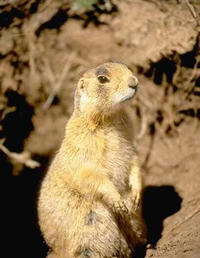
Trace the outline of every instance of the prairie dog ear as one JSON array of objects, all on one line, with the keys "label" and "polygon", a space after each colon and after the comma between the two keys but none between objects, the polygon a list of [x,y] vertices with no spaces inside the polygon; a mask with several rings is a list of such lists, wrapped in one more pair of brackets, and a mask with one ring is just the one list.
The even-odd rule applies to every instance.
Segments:
[{"label": "prairie dog ear", "polygon": [[75,92],[75,109],[76,107],[79,111],[83,112],[85,107],[90,101],[89,97],[87,95],[87,91],[86,87],[88,83],[85,79],[86,78],[82,78],[78,81],[78,84],[77,88]]},{"label": "prairie dog ear", "polygon": [[83,90],[85,87],[85,82],[83,78],[81,78],[78,83],[79,89]]},{"label": "prairie dog ear", "polygon": [[75,91],[74,100],[74,104],[76,109],[80,110],[80,99],[83,92],[84,86],[84,80],[82,77],[78,82],[77,87]]}]

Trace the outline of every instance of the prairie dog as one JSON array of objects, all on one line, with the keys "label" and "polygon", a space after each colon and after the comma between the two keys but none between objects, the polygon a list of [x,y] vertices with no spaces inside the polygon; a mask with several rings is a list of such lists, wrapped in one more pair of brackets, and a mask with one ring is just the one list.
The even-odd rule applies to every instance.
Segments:
[{"label": "prairie dog", "polygon": [[48,258],[59,258],[88,257],[93,258],[130,257],[136,243],[145,243],[145,226],[141,214],[141,203],[142,179],[133,142],[131,124],[125,110],[126,101],[135,95],[138,84],[138,80],[125,65],[118,63],[105,63],[85,73],[78,83],[74,101],[74,111],[66,126],[65,136],[60,148],[41,185],[38,203],[38,214],[40,227],[45,240],[51,249]]}]

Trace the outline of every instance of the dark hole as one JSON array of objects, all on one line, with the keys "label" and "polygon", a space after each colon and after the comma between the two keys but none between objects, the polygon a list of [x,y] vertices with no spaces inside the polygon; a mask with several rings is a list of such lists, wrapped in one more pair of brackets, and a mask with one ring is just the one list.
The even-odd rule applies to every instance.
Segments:
[{"label": "dark hole", "polygon": [[8,27],[12,22],[14,18],[10,13],[6,11],[6,12],[1,13],[0,16],[0,25],[1,29],[3,27]]},{"label": "dark hole", "polygon": [[194,95],[196,96],[200,96],[200,91],[194,91]]},{"label": "dark hole", "polygon": [[161,124],[164,118],[163,117],[161,110],[158,110],[157,113],[157,121]]},{"label": "dark hole", "polygon": [[200,77],[198,77],[196,81],[195,86],[200,87]]},{"label": "dark hole", "polygon": [[11,151],[16,152],[21,152],[23,149],[24,140],[28,137],[30,133],[33,128],[32,119],[33,111],[33,107],[29,104],[27,102],[25,98],[25,96],[21,95],[14,91],[7,91],[5,94],[8,100],[8,106],[16,108],[15,109],[15,110],[7,114],[3,120],[2,120],[1,124],[3,128],[2,133],[2,137],[6,138],[5,139],[4,145]]},{"label": "dark hole", "polygon": [[178,87],[174,85],[172,85],[173,93],[176,93],[178,91]]},{"label": "dark hole", "polygon": [[141,74],[144,73],[144,67],[138,65],[137,68],[137,73]]},{"label": "dark hole", "polygon": [[15,17],[22,19],[25,18],[25,14],[16,8],[12,8],[11,11],[7,12],[9,11],[5,11],[1,13],[0,14],[0,28],[6,27],[5,28],[9,27],[9,26],[13,21]]},{"label": "dark hole", "polygon": [[156,134],[155,133],[155,124],[153,123],[152,122],[149,126],[151,136],[152,135]]},{"label": "dark hole", "polygon": [[196,55],[196,51],[195,50],[191,50],[193,51],[190,51],[182,55],[180,55],[181,62],[181,66],[189,68],[193,68],[196,62],[196,58],[195,60]]},{"label": "dark hole", "polygon": [[55,96],[53,100],[52,105],[58,105],[60,101],[59,97],[57,96]]},{"label": "dark hole", "polygon": [[197,118],[200,119],[200,108],[198,109],[197,110]]},{"label": "dark hole", "polygon": [[166,133],[166,134],[170,135],[170,134],[172,131],[172,127],[169,125],[168,125],[165,131]]},{"label": "dark hole", "polygon": [[15,61],[11,61],[12,66],[14,66],[14,68],[18,68],[19,66],[19,61],[17,60]]},{"label": "dark hole", "polygon": [[140,119],[141,117],[141,112],[139,107],[137,105],[136,110],[136,114]]},{"label": "dark hole", "polygon": [[41,25],[40,26],[36,31],[36,35],[39,36],[42,31],[46,29],[59,29],[66,21],[68,17],[66,12],[65,11],[60,9],[50,20],[46,22]]},{"label": "dark hole", "polygon": [[199,36],[197,36],[195,45],[194,46],[192,50],[187,52],[184,54],[180,55],[181,65],[182,66],[189,68],[193,68],[195,66],[196,62],[196,57],[199,53]]},{"label": "dark hole", "polygon": [[155,84],[160,85],[161,85],[163,80],[163,76],[166,75],[167,81],[169,83],[173,82],[172,81],[173,75],[176,71],[176,65],[174,61],[164,57],[165,58],[163,58],[157,62],[156,63],[152,63],[150,69],[148,69],[145,73],[145,75],[148,77],[152,77],[150,76],[154,75],[154,78],[153,79]]},{"label": "dark hole", "polygon": [[[34,159],[39,161],[42,164],[40,168],[33,170],[26,167],[19,176],[12,176],[10,173],[10,168],[8,165],[3,167],[3,178],[2,187],[4,194],[2,212],[3,210],[3,220],[6,225],[5,232],[4,236],[8,238],[6,241],[9,243],[11,248],[6,248],[6,257],[35,257],[42,258],[46,257],[46,254],[48,249],[44,242],[37,223],[37,211],[36,207],[37,199],[38,188],[41,180],[42,171],[44,171],[47,163],[47,157],[34,157]],[[0,163],[2,166],[1,157],[0,159]]]},{"label": "dark hole", "polygon": [[174,121],[174,125],[177,127],[182,124],[182,121],[183,123],[185,119],[183,118],[179,119],[178,121]]},{"label": "dark hole", "polygon": [[35,1],[37,2],[33,2],[31,5],[29,10],[30,14],[32,14],[36,12],[37,12],[39,4],[40,4],[40,1]]},{"label": "dark hole", "polygon": [[179,111],[179,113],[186,115],[186,116],[195,117],[195,113],[194,109],[190,108],[188,109],[187,109]]},{"label": "dark hole", "polygon": [[6,58],[4,57],[7,55],[2,55],[0,52],[0,59]]},{"label": "dark hole", "polygon": [[95,24],[97,26],[102,25],[107,23],[103,22],[100,21],[98,16],[99,16],[98,12],[91,11],[87,11],[89,12],[86,12],[86,17],[88,18],[86,18],[84,23],[83,26],[85,28],[91,23]]}]

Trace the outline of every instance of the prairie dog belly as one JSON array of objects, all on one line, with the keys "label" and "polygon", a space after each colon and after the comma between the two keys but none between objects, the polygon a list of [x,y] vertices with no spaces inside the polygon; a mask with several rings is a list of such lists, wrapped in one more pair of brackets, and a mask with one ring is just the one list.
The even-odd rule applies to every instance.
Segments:
[{"label": "prairie dog belly", "polygon": [[[64,188],[60,188],[59,192],[54,189],[54,185],[52,180],[52,189],[49,189],[49,177],[48,180],[48,189],[45,189],[45,180],[43,183],[43,187],[40,196],[39,204],[40,210],[40,223],[45,234],[45,238],[48,244],[56,251],[63,248],[63,258],[67,258],[78,257],[80,252],[92,252],[95,254],[91,253],[89,257],[111,257],[117,254],[118,250],[125,254],[130,252],[128,245],[119,229],[117,222],[111,211],[108,207],[99,201],[95,201],[91,202],[86,199],[81,197],[75,190]],[[46,228],[50,228],[51,225],[51,230],[45,230]],[[47,193],[51,190],[51,194]],[[70,250],[67,249],[69,245]],[[62,202],[58,201],[62,199]],[[48,200],[48,206],[47,203],[47,198]],[[41,222],[45,221],[45,223]]]}]

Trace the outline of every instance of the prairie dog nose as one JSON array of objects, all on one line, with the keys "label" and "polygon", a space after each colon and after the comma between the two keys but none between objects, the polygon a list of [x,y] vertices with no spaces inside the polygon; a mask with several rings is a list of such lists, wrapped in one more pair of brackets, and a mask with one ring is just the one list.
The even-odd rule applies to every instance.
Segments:
[{"label": "prairie dog nose", "polygon": [[137,88],[138,84],[138,80],[135,76],[131,76],[128,81],[128,87],[135,89]]}]

